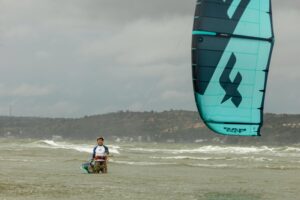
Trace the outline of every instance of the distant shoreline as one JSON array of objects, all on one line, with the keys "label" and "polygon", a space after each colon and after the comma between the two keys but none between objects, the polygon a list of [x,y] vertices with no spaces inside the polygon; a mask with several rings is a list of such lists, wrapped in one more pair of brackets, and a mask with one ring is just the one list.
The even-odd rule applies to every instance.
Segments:
[{"label": "distant shoreline", "polygon": [[153,111],[139,112],[123,111],[98,115],[88,116],[80,118],[66,118],[32,117],[16,117],[0,116],[0,137],[41,138],[47,138],[51,139],[54,136],[60,136],[64,138],[77,139],[92,139],[100,135],[103,135],[111,140],[115,140],[149,142],[164,142],[171,143],[182,142],[228,144],[247,144],[252,145],[259,144],[273,145],[296,144],[300,144],[300,115],[290,114],[272,114],[268,113],[264,115],[264,125],[262,129],[262,137],[228,137],[215,134],[208,130],[200,118],[198,113],[193,111],[173,110],[168,111],[158,112]]}]

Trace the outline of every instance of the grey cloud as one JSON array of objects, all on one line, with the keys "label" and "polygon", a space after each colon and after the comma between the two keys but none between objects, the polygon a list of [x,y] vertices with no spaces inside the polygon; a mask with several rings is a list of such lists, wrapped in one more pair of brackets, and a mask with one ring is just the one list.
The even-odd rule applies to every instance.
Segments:
[{"label": "grey cloud", "polygon": [[[76,117],[88,114],[95,114],[127,109],[142,110],[151,110],[180,109],[196,110],[193,97],[190,60],[190,49],[193,14],[196,1],[188,0],[75,0],[0,0],[0,84],[5,86],[0,93],[0,114],[7,114],[8,106],[13,102],[15,115],[66,116]],[[298,67],[299,37],[299,1],[289,0],[284,1],[274,0],[273,5],[274,24],[276,36],[276,44],[270,73],[266,103],[266,112],[300,112],[300,105],[296,102],[300,97],[298,90],[300,71]],[[13,95],[13,91],[26,85],[31,87],[31,96],[21,95]],[[50,92],[46,92],[42,88],[48,88]]]}]

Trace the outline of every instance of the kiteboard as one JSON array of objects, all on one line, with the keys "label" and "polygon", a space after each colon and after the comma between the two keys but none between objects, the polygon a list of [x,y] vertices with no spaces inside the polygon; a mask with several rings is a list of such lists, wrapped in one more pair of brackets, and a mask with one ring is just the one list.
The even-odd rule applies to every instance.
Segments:
[{"label": "kiteboard", "polygon": [[80,170],[81,169],[83,173],[84,173],[88,174],[93,173],[89,171],[90,163],[88,162],[84,163],[80,166]]}]

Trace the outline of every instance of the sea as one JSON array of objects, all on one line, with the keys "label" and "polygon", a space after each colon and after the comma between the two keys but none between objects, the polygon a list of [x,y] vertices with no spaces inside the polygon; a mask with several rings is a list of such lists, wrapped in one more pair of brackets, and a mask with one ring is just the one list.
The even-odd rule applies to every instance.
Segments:
[{"label": "sea", "polygon": [[248,146],[195,144],[161,143],[142,143],[105,141],[110,151],[110,156],[108,166],[108,174],[86,174],[80,168],[81,164],[88,161],[91,157],[92,149],[95,145],[95,141],[85,140],[44,140],[30,139],[0,138],[0,200],[22,200],[35,199],[48,200],[52,199],[89,200],[97,199],[106,200],[209,200],[296,200],[300,199],[300,145],[284,146]]}]

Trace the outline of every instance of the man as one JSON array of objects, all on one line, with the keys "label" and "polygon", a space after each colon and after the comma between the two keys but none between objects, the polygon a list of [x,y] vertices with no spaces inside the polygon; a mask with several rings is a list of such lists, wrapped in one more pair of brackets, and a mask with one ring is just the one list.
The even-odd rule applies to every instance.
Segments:
[{"label": "man", "polygon": [[97,140],[97,146],[94,147],[93,152],[92,159],[91,163],[94,162],[94,164],[92,168],[94,173],[98,173],[102,172],[103,173],[107,173],[107,158],[109,154],[109,150],[107,146],[104,145],[104,138],[102,137],[98,137]]}]

